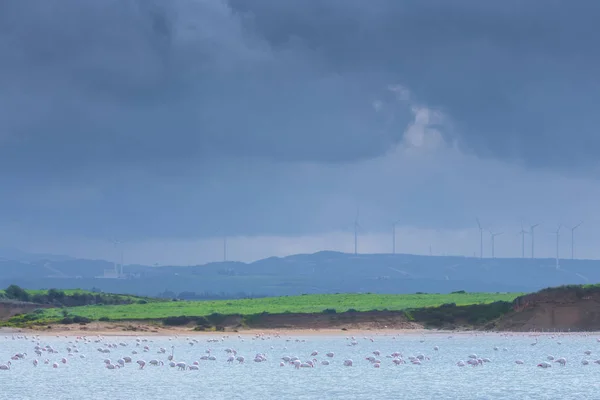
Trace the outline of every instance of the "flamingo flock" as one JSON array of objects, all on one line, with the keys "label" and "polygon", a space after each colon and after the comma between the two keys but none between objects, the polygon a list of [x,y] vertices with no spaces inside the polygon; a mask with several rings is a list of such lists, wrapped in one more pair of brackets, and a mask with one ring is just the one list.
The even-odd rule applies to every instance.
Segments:
[{"label": "flamingo flock", "polygon": [[[287,347],[290,342],[307,343],[306,337],[295,339],[283,336],[279,333],[269,334],[260,333],[250,336],[233,336],[225,335],[219,338],[209,338],[204,340],[209,348],[204,350],[203,355],[194,360],[188,349],[201,344],[201,336],[194,338],[177,336],[167,339],[172,344],[166,347],[154,343],[157,337],[131,337],[121,338],[98,336],[87,336],[65,337],[60,348],[56,344],[43,344],[47,337],[36,335],[20,335],[6,336],[5,340],[21,341],[29,343],[29,347],[10,355],[7,362],[0,365],[0,371],[8,371],[23,365],[28,361],[34,367],[46,365],[55,369],[69,365],[74,357],[84,361],[88,358],[84,353],[96,352],[103,355],[100,366],[109,370],[117,370],[131,366],[140,370],[165,367],[181,371],[200,371],[202,363],[223,361],[227,364],[246,364],[246,357],[240,354],[235,345],[249,339],[253,341],[277,341],[283,348],[277,351],[272,345],[269,352],[256,352],[248,357],[253,363],[260,364],[274,362],[281,367],[289,367],[296,369],[327,367],[335,364],[346,367],[352,367],[358,364],[350,357],[340,357],[332,351],[323,351],[316,349],[302,354],[290,354]],[[432,356],[422,353],[405,355],[402,351],[383,352],[373,348],[375,341],[382,338],[347,336],[345,340],[348,347],[372,347],[359,361],[374,368],[407,365],[423,366],[438,360],[437,355],[443,352],[444,344],[431,346]],[[520,366],[529,364],[544,369],[557,365],[561,367],[567,367],[567,357],[548,355],[537,363],[528,363],[521,359],[515,359],[514,364]],[[492,362],[493,357],[483,357],[471,352],[463,359],[455,361],[456,367],[482,367]],[[544,341],[555,341],[556,345],[561,345],[563,335],[544,335],[534,334],[535,341],[530,343],[532,347],[542,343],[538,338],[543,337]],[[594,352],[588,349],[582,352],[581,365],[600,364],[600,359],[591,360]],[[509,352],[507,347],[494,346],[489,352]],[[507,339],[514,334],[498,335]],[[116,353],[116,361],[108,357]],[[27,351],[36,356],[29,357]],[[352,355],[356,356],[356,351],[352,351]],[[454,336],[447,336],[449,341]],[[275,354],[279,351],[285,354]]]}]

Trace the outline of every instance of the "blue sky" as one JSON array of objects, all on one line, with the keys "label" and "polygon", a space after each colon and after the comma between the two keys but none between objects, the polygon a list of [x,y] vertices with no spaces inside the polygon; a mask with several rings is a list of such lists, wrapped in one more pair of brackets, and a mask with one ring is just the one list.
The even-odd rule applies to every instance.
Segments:
[{"label": "blue sky", "polygon": [[[594,108],[600,101],[600,53],[595,52],[600,3],[592,1],[504,1],[380,0],[250,1],[196,0],[99,2],[88,0],[36,0],[0,4],[0,165],[0,238],[8,246],[91,257],[110,257],[113,237],[124,241],[129,262],[188,264],[220,259],[222,236],[230,236],[230,258],[242,260],[326,249],[352,251],[352,223],[358,208],[362,228],[361,252],[390,251],[391,223],[398,219],[398,251],[428,253],[430,243],[435,253],[472,255],[479,248],[475,216],[489,228],[507,233],[496,241],[497,256],[520,255],[519,225],[543,222],[536,245],[540,255],[554,255],[552,232],[559,222],[569,226],[585,219],[578,231],[577,255],[600,258],[596,245],[600,220],[596,211],[600,114]],[[564,255],[570,251],[567,230],[560,247]]]}]

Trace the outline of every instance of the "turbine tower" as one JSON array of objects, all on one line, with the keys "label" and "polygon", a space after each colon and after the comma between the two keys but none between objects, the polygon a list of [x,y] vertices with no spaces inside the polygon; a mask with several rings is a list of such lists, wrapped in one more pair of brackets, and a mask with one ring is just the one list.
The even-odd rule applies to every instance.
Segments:
[{"label": "turbine tower", "polygon": [[[114,244],[115,253],[119,252],[118,251],[118,247],[119,241],[115,239],[111,242]],[[115,274],[119,274],[118,273],[117,261],[115,257],[114,266]]]},{"label": "turbine tower", "polygon": [[476,218],[477,223],[480,234],[480,258],[483,258],[483,229],[478,218]]},{"label": "turbine tower", "polygon": [[224,236],[223,241],[223,262],[226,262],[227,260],[227,236]]},{"label": "turbine tower", "polygon": [[121,243],[120,260],[120,275],[123,276],[124,274],[124,249],[122,241]]},{"label": "turbine tower", "polygon": [[355,217],[354,228],[354,254],[357,255],[358,253],[358,231],[360,227],[359,222],[358,224],[359,215],[359,211],[357,207],[356,219]]},{"label": "turbine tower", "polygon": [[524,230],[523,223],[521,223],[521,231],[518,233],[521,235],[522,239],[522,258],[525,258],[525,236],[528,232]]},{"label": "turbine tower", "polygon": [[582,220],[580,223],[575,226],[571,228],[571,259],[574,259],[574,232],[583,222]]},{"label": "turbine tower", "polygon": [[560,231],[563,225],[559,224],[557,229],[554,233],[556,234],[556,269],[559,269],[559,243]]},{"label": "turbine tower", "polygon": [[494,258],[495,258],[495,237],[503,234],[503,232],[495,233],[494,233],[490,230],[489,232],[491,236],[491,257]]},{"label": "turbine tower", "polygon": [[531,242],[531,257],[533,260],[534,256],[534,229],[541,224],[538,223],[530,226]]},{"label": "turbine tower", "polygon": [[392,242],[392,254],[396,254],[396,228],[397,224],[401,221],[398,220],[393,223]]}]

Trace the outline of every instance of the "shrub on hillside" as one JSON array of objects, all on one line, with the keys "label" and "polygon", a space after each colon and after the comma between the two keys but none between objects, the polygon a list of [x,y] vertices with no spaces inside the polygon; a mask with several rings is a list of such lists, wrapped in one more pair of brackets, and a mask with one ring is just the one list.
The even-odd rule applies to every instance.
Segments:
[{"label": "shrub on hillside", "polygon": [[59,302],[65,299],[65,292],[60,290],[54,289],[49,289],[47,292],[47,296],[49,301],[52,302],[56,301]]},{"label": "shrub on hillside", "polygon": [[194,320],[190,317],[186,316],[176,316],[174,317],[168,317],[163,320],[163,324],[165,325],[172,326],[180,326],[188,324]]},{"label": "shrub on hillside", "polygon": [[456,303],[445,303],[439,306],[441,308],[451,308],[456,307]]},{"label": "shrub on hillside", "polygon": [[212,313],[206,317],[212,324],[217,325],[221,325],[225,321],[226,317],[227,316],[220,313]]},{"label": "shrub on hillside", "polygon": [[16,285],[10,285],[9,287],[5,289],[5,294],[7,298],[22,301],[30,301],[30,295],[22,288]]},{"label": "shrub on hillside", "polygon": [[91,319],[87,318],[88,317],[78,316],[73,316],[72,319],[74,323],[80,323],[82,324],[91,322]]}]

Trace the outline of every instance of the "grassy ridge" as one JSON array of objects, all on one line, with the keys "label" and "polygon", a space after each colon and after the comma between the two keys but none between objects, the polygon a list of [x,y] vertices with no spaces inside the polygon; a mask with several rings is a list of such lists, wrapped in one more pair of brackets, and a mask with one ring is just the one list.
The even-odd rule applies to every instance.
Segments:
[{"label": "grassy ridge", "polygon": [[153,302],[166,301],[163,299],[151,298],[125,294],[118,294],[88,291],[89,290],[74,289],[60,290],[54,289],[44,290],[32,290],[20,288],[19,286],[12,285],[5,289],[0,291],[0,299],[16,300],[43,304],[64,305],[69,306],[80,305],[97,304],[101,303],[108,304],[124,304],[138,302]]},{"label": "grassy ridge", "polygon": [[[4,290],[0,291],[0,302],[8,303],[15,302],[31,303],[46,307],[49,307],[72,308],[94,305],[120,305],[137,303],[142,304],[164,301],[163,299],[158,299],[146,298],[129,295],[111,294],[87,291],[78,289],[72,290],[59,290],[55,289],[43,290],[26,290],[16,285],[11,285]],[[42,315],[41,309],[27,315],[14,317],[17,324],[27,321],[39,320]],[[62,316],[66,317],[64,310]]]},{"label": "grassy ridge", "polygon": [[65,313],[94,320],[102,319],[119,320],[154,320],[177,316],[207,316],[215,313],[225,315],[253,315],[263,313],[277,314],[290,313],[320,313],[326,310],[340,312],[351,310],[362,311],[385,310],[395,311],[440,306],[444,304],[453,303],[458,306],[480,304],[487,304],[499,301],[512,302],[521,293],[454,293],[452,294],[421,294],[399,295],[356,294],[313,295],[251,299],[208,301],[176,301],[139,304],[109,305],[95,305],[75,307],[47,309],[39,311],[36,319],[47,322],[58,321],[64,317]]}]

